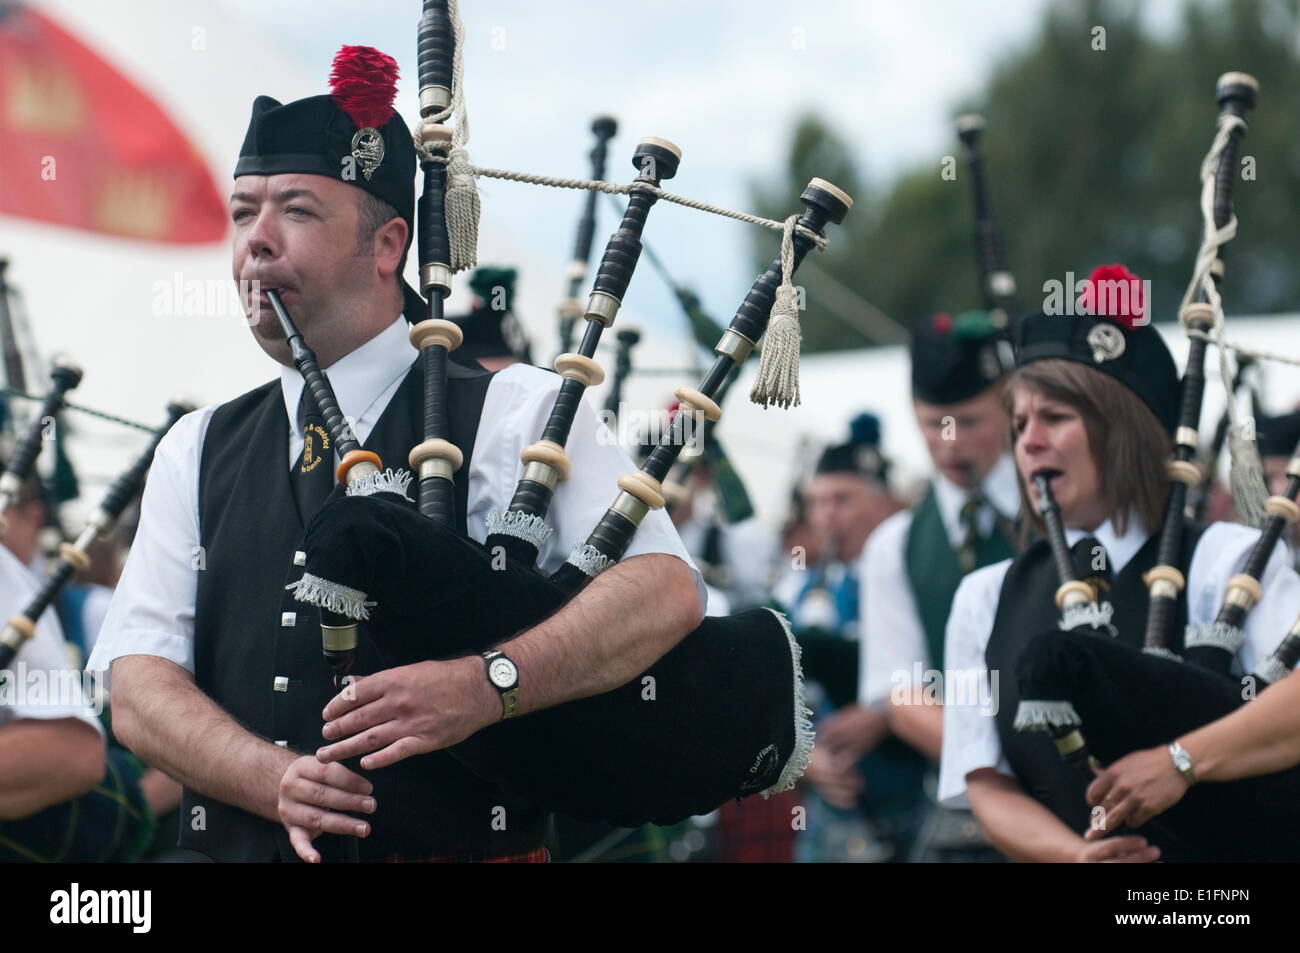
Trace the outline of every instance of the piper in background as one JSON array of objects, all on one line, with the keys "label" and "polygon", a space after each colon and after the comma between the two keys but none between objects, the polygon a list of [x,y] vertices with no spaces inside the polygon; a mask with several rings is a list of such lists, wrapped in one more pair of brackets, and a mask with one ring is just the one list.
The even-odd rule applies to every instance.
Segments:
[{"label": "piper in background", "polygon": [[[1010,366],[1009,347],[1002,342],[998,325],[985,312],[969,312],[956,318],[941,313],[914,328],[911,345],[913,408],[936,472],[921,503],[886,520],[868,540],[860,564],[863,645],[859,670],[858,705],[846,707],[820,728],[818,744],[844,771],[886,736],[899,737],[937,767],[941,751],[944,679],[930,673],[943,668],[945,624],[958,586],[966,573],[1012,556],[1019,499],[1014,464],[1008,452],[1007,419],[1002,404],[1004,377]],[[1000,858],[986,843],[969,811],[933,810],[912,854],[917,861],[988,861]]]},{"label": "piper in background", "polygon": [[489,371],[496,371],[516,363],[532,364],[530,342],[514,311],[516,268],[480,266],[470,275],[469,284],[474,296],[473,306],[467,314],[448,318],[460,327],[464,336],[462,344],[456,350],[457,359],[473,360]]},{"label": "piper in background", "polygon": [[[851,421],[849,441],[824,449],[804,493],[807,519],[822,558],[787,577],[786,588],[799,587],[784,601],[791,606],[791,621],[802,649],[805,676],[821,691],[810,691],[809,704],[823,722],[856,701],[860,614],[857,566],[865,541],[882,522],[899,508],[887,485],[889,464],[881,454],[879,420],[866,412]],[[796,859],[802,862],[848,861],[875,862],[905,857],[919,825],[911,789],[919,790],[919,762],[898,742],[874,752],[853,771],[840,771],[819,743],[813,753],[807,777],[812,790],[804,792],[808,828],[796,838]]]}]

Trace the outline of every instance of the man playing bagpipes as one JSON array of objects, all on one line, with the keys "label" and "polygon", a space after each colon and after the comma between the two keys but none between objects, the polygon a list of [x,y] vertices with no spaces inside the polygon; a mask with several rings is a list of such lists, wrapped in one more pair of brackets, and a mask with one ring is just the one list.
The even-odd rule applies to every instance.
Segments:
[{"label": "man playing bagpipes", "polygon": [[[863,623],[858,705],[844,712],[822,732],[821,746],[858,756],[877,739],[894,735],[932,762],[938,762],[942,733],[943,681],[927,674],[942,669],[945,625],[958,584],[971,571],[1013,556],[1019,499],[1013,462],[1008,453],[1002,391],[1010,361],[998,329],[985,312],[968,312],[955,318],[941,313],[915,327],[911,345],[913,409],[936,471],[922,503],[883,522],[866,544],[861,563]],[[915,860],[995,860],[969,814],[940,809],[932,813],[918,840]]]},{"label": "man playing bagpipes", "polygon": [[[132,750],[186,784],[181,844],[220,860],[320,860],[310,840],[323,832],[361,837],[362,858],[539,860],[547,813],[477,777],[443,750],[502,718],[507,693],[520,714],[610,690],[642,671],[700,621],[701,580],[663,513],[649,513],[624,560],[553,615],[499,647],[518,672],[514,689],[490,681],[479,654],[388,669],[361,679],[361,707],[334,704],[323,735],[341,755],[367,754],[359,768],[392,779],[386,804],[358,770],[313,754],[322,745],[322,711],[334,696],[311,616],[285,590],[286,572],[303,563],[295,544],[334,484],[330,435],[309,399],[266,293],[276,290],[300,324],[357,439],[397,461],[419,440],[420,382],[402,314],[420,321],[425,304],[400,278],[413,233],[415,152],[409,129],[391,106],[396,68],[391,59],[369,48],[345,48],[335,60],[332,94],[285,104],[259,96],[240,155],[231,203],[234,278],[261,283],[246,296],[250,328],[263,351],[282,366],[278,378],[234,400],[183,417],[160,447],[142,504],[140,529],[90,668],[111,670],[116,733]],[[487,508],[511,497],[522,449],[542,427],[562,379],[523,364],[493,374],[451,362],[446,406],[452,439],[465,455],[457,482],[456,518],[481,542]],[[580,538],[601,518],[609,488],[630,464],[612,439],[601,440],[595,414],[581,405],[567,447],[572,472],[555,492],[550,517],[558,541]],[[567,555],[558,544],[542,552],[543,568],[556,569]],[[372,830],[365,816],[386,809],[389,822]]]}]

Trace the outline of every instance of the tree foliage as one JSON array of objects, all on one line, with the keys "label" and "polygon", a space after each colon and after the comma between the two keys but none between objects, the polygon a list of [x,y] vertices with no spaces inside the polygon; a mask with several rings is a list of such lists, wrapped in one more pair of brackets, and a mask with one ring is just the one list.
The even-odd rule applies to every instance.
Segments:
[{"label": "tree foliage", "polygon": [[[1243,70],[1258,78],[1262,90],[1242,150],[1253,164],[1254,179],[1238,177],[1235,196],[1240,231],[1228,250],[1224,301],[1230,313],[1267,313],[1300,309],[1300,84],[1300,0],[1191,0],[1170,37],[1155,36],[1142,25],[1133,4],[1062,0],[1048,7],[1033,41],[994,64],[982,89],[957,105],[952,115],[978,110],[987,119],[983,143],[986,172],[1024,312],[1041,308],[1043,282],[1086,275],[1098,263],[1122,262],[1151,283],[1155,320],[1173,320],[1200,239],[1199,166],[1215,132],[1214,80],[1226,70]],[[789,198],[814,174],[841,184],[859,200],[845,227],[835,231],[832,254],[817,257],[816,267],[905,325],[938,311],[956,312],[983,305],[973,248],[970,186],[962,148],[954,135],[949,155],[956,157],[956,180],[941,177],[944,156],[937,154],[876,191],[864,189],[851,152],[837,132],[813,114],[796,126],[786,170],[778,182],[755,186],[755,205],[775,218],[789,213]],[[803,319],[806,351],[829,350],[879,342],[821,305],[814,275]],[[770,241],[755,249],[758,262],[770,261]],[[1097,26],[1104,27],[1104,49],[1097,49]]]}]

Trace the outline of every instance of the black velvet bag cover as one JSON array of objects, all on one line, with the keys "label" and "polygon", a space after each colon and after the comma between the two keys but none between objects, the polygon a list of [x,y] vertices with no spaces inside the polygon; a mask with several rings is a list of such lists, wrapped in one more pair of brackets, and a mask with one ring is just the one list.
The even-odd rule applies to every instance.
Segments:
[{"label": "black velvet bag cover", "polygon": [[[731,798],[792,786],[807,762],[812,734],[804,710],[797,649],[781,616],[758,608],[733,617],[707,619],[647,671],[614,691],[550,708],[488,727],[451,750],[475,773],[542,807],[584,820],[627,826],[673,823],[714,809]],[[366,621],[360,638],[371,640],[389,667],[483,651],[544,620],[568,601],[569,594],[531,567],[517,566],[453,529],[426,519],[395,495],[334,498],[320,510],[307,528],[305,576],[350,589],[353,610],[364,597]],[[339,611],[319,593],[302,590],[298,598]]]},{"label": "black velvet bag cover", "polygon": [[[1105,765],[1134,751],[1163,745],[1242,706],[1242,683],[1190,664],[1141,652],[1105,634],[1085,629],[1044,632],[1031,640],[1017,662],[1015,673],[1022,698],[1069,700],[1078,714],[1090,751]],[[1152,842],[1172,848],[1181,858],[1208,861],[1300,861],[1300,767],[1276,774],[1230,782],[1205,782],[1192,787],[1180,802],[1157,819],[1160,831],[1149,825],[1145,831]]]}]

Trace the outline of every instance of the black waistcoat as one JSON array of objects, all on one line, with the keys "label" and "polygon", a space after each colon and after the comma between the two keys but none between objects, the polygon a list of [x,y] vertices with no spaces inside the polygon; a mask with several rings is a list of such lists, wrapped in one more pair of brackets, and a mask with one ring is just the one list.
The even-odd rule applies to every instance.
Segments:
[{"label": "black waistcoat", "polygon": [[[1005,577],[985,657],[989,672],[998,672],[997,728],[1002,750],[1024,789],[1079,834],[1089,827],[1089,813],[1084,795],[1086,788],[1081,772],[1065,763],[1046,733],[1016,731],[1013,725],[1020,699],[1014,665],[1024,647],[1035,635],[1057,628],[1060,615],[1053,598],[1059,582],[1047,540],[1039,540],[1014,560]],[[1114,608],[1112,623],[1119,632],[1116,637],[1138,648],[1143,644],[1149,595],[1141,576],[1156,564],[1160,535],[1155,533],[1113,579],[1106,598]],[[1180,653],[1187,616],[1185,597],[1178,602],[1172,627],[1170,648]],[[1181,551],[1184,576],[1202,529],[1185,526]]]},{"label": "black waistcoat", "polygon": [[[195,611],[195,676],[198,686],[253,733],[295,751],[310,753],[323,744],[321,711],[335,693],[329,668],[323,660],[317,611],[284,590],[304,572],[294,559],[304,530],[294,502],[288,456],[287,421],[278,379],[221,406],[214,412],[203,443],[199,481],[199,511],[202,550]],[[409,858],[454,851],[518,852],[538,846],[544,834],[548,816],[473,776],[448,752],[433,752],[366,775],[373,784],[378,811],[370,817],[371,835],[360,842],[361,859]],[[180,845],[226,861],[297,860],[282,826],[186,789],[183,801]],[[455,485],[457,518],[465,526],[470,460],[490,374],[449,362],[448,413],[451,440],[466,458]],[[409,448],[422,439],[423,376],[417,360],[378,421],[365,446],[391,465],[404,466]],[[363,637],[354,672],[362,676],[381,669]],[[339,856],[341,839],[324,834],[314,842],[325,860]]]}]

